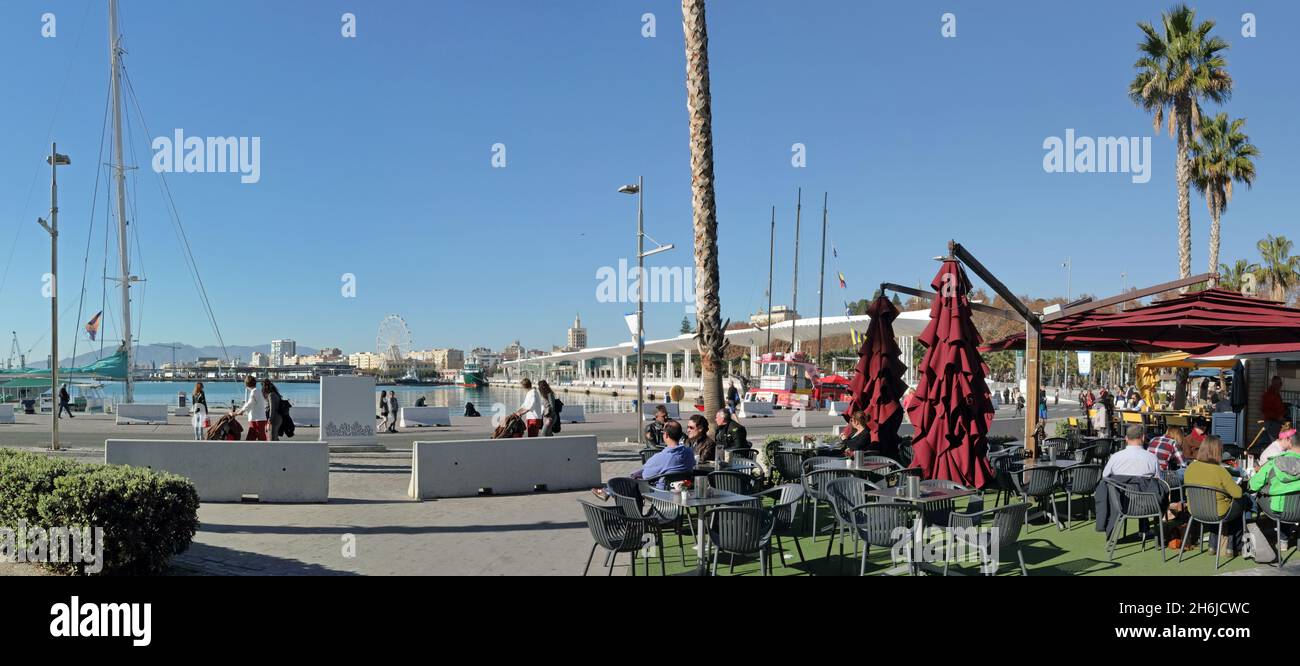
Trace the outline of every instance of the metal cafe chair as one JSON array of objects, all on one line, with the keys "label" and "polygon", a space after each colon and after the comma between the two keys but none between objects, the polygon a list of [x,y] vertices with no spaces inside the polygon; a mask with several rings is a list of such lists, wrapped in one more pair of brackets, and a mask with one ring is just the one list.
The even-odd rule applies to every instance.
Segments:
[{"label": "metal cafe chair", "polygon": [[[1232,504],[1236,501],[1222,489],[1213,487],[1197,485],[1184,485],[1183,489],[1186,497],[1190,518],[1185,529],[1183,543],[1185,544],[1194,524],[1198,526],[1198,541],[1202,541],[1201,552],[1204,552],[1203,538],[1206,525],[1214,525],[1217,541],[1215,545],[1215,570],[1219,570],[1222,551],[1222,540],[1224,524],[1235,511],[1239,511],[1243,534],[1246,526],[1245,513]],[[1229,507],[1225,512],[1219,513],[1217,500],[1220,496],[1225,497],[1230,501]],[[1185,551],[1180,547],[1178,562],[1181,562]]]},{"label": "metal cafe chair", "polygon": [[[1107,539],[1107,547],[1108,561],[1113,560],[1113,553],[1122,528],[1127,533],[1127,521],[1132,520],[1152,519],[1157,520],[1159,544],[1162,562],[1166,561],[1164,531],[1163,533],[1165,511],[1161,504],[1162,497],[1168,495],[1169,489],[1163,480],[1157,480],[1163,488],[1163,493],[1143,492],[1134,490],[1109,478],[1104,478],[1102,487],[1115,490],[1118,494],[1123,508],[1118,515]],[[1143,531],[1141,545],[1144,552],[1147,536]]]}]

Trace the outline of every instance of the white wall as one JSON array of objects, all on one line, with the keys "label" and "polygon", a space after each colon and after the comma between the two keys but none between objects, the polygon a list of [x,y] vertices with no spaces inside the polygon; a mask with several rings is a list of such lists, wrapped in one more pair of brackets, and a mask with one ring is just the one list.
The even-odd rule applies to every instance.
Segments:
[{"label": "white wall", "polygon": [[601,478],[595,435],[485,440],[415,442],[412,451],[412,473],[409,494],[416,499],[477,496],[480,488],[491,488],[494,494],[532,493],[536,484],[545,484],[550,492],[587,489],[601,485]]},{"label": "white wall", "polygon": [[251,443],[219,441],[109,439],[105,443],[104,463],[142,467],[185,476],[193,482],[202,502],[239,502],[244,494],[257,495],[260,502],[305,502],[322,503],[328,500],[329,476],[328,443],[311,441]]},{"label": "white wall", "polygon": [[373,377],[357,376],[321,377],[320,388],[320,416],[322,425],[319,435],[320,441],[329,441],[337,446],[377,445],[375,381]]}]

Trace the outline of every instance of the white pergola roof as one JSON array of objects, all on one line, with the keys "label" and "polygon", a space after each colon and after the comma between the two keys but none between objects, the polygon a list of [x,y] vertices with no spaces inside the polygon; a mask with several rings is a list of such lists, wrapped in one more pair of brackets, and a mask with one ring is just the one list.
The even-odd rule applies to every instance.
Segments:
[{"label": "white pergola roof", "polygon": [[[609,358],[633,355],[637,352],[633,342],[629,341],[614,346],[591,348],[570,352],[564,352],[505,362],[504,365],[515,366],[523,364],[574,362],[597,358]],[[818,318],[812,317],[775,323],[771,327],[771,340],[788,342],[816,340],[818,332]],[[822,336],[845,335],[853,330],[861,334],[866,332],[870,317],[865,315],[825,317],[821,319]],[[895,336],[918,336],[930,322],[929,309],[902,312],[893,324]],[[648,353],[678,353],[688,350],[694,352],[698,350],[694,334],[683,334],[673,338],[646,341],[644,351]],[[766,345],[768,328],[751,328],[727,330],[725,335],[730,344],[747,347]]]}]

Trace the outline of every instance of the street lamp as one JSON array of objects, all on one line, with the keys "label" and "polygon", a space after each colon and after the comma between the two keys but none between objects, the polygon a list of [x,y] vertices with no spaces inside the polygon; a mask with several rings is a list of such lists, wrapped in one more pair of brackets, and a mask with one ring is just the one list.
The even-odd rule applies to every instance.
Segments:
[{"label": "street lamp", "polygon": [[57,153],[57,144],[52,143],[51,153],[46,160],[51,167],[51,203],[49,224],[43,219],[38,218],[38,223],[50,234],[51,244],[51,349],[50,360],[52,409],[51,430],[51,450],[59,450],[58,429],[59,412],[58,367],[58,275],[57,252],[58,222],[57,187],[57,166],[66,166],[72,164],[69,156]]},{"label": "street lamp", "polygon": [[636,333],[637,357],[636,369],[637,379],[637,406],[634,412],[636,419],[636,441],[641,441],[641,425],[644,400],[643,367],[644,327],[644,300],[645,282],[644,259],[649,256],[673,249],[673,244],[663,245],[651,238],[656,247],[647,252],[644,248],[644,240],[647,236],[644,231],[643,198],[643,177],[639,177],[637,183],[622,186],[617,190],[620,193],[638,196],[637,213],[637,281],[638,285],[637,294],[638,303]]}]

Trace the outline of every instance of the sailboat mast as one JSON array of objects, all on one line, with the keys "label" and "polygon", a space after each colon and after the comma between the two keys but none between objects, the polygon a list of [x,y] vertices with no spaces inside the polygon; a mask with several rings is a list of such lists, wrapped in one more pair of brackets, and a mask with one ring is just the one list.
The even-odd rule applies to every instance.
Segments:
[{"label": "sailboat mast", "polygon": [[[796,217],[796,228],[794,252],[794,259],[793,292],[791,309],[797,319],[798,310],[797,306],[799,249],[800,233],[801,209],[801,188],[799,188],[797,196]],[[796,322],[792,319],[791,332],[791,349],[792,351],[798,348],[797,341],[796,326]]]},{"label": "sailboat mast", "polygon": [[828,192],[824,194],[823,214],[823,220],[821,246],[821,252],[818,293],[819,297],[818,324],[817,334],[818,338],[817,353],[818,365],[820,365],[820,360],[823,355],[823,338],[822,334],[824,301],[824,273],[827,221]]},{"label": "sailboat mast", "polygon": [[772,209],[769,254],[769,281],[767,293],[768,298],[767,309],[768,314],[766,324],[767,331],[766,336],[766,352],[770,352],[771,342],[772,312],[772,286],[774,263],[774,246],[775,224],[775,205]]},{"label": "sailboat mast", "polygon": [[113,102],[115,171],[118,217],[118,234],[121,272],[120,281],[122,303],[123,345],[126,355],[126,369],[124,403],[133,403],[133,389],[132,372],[133,362],[130,296],[130,279],[125,192],[125,171],[122,132],[121,69],[121,51],[117,26],[117,0],[109,0],[109,16],[111,83]]}]

